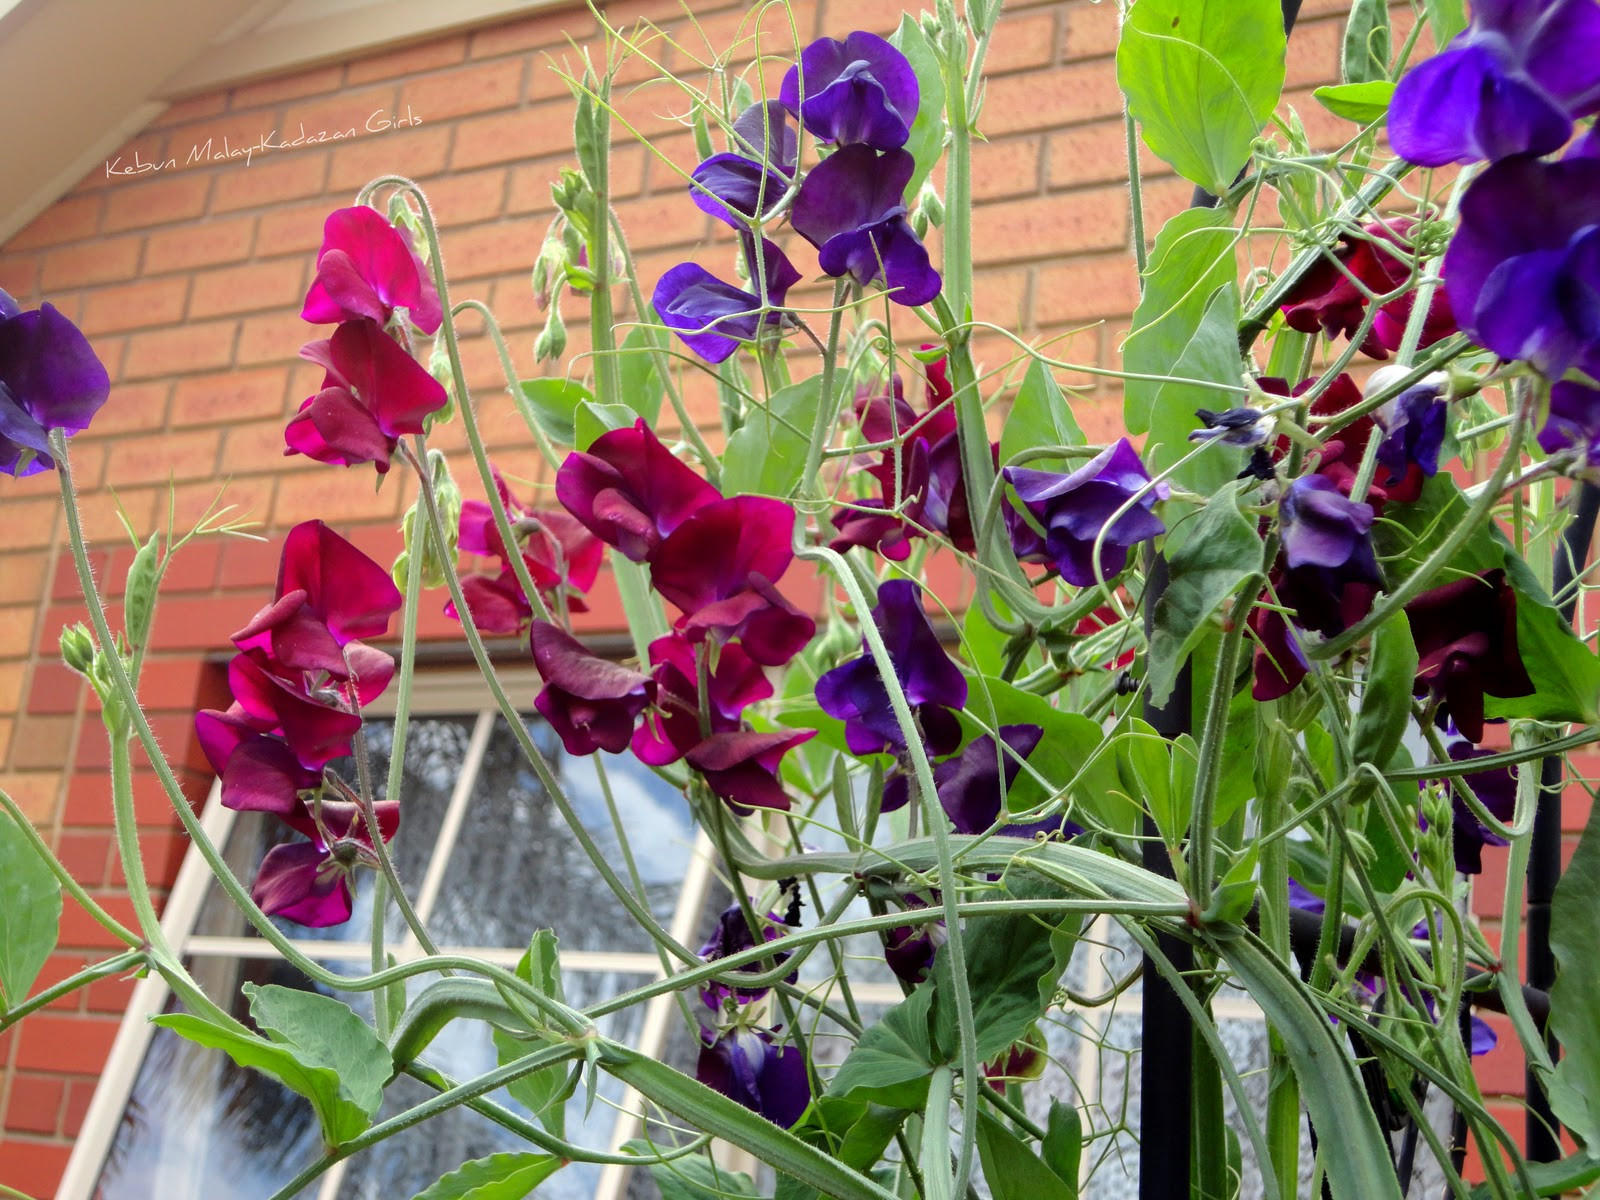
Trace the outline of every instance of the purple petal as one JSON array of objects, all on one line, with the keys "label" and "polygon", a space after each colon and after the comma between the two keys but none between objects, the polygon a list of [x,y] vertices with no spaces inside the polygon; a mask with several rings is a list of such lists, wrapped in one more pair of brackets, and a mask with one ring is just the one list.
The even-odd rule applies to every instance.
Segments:
[{"label": "purple petal", "polygon": [[[109,376],[81,331],[52,305],[46,302],[37,311],[17,312],[0,319],[0,407],[11,412],[0,428],[0,437],[37,451],[38,430],[60,429],[70,435],[84,430],[109,396]],[[0,462],[9,457],[14,465],[16,457],[0,449]],[[50,466],[48,459],[26,473]]]},{"label": "purple petal", "polygon": [[352,896],[345,872],[335,867],[323,868],[329,862],[326,850],[314,842],[275,846],[263,859],[250,894],[263,911],[308,927],[321,928],[342,924],[350,918],[352,911]]},{"label": "purple petal", "polygon": [[[804,124],[819,140],[844,144],[864,143],[876,149],[892,150],[905,144],[920,103],[920,91],[916,75],[905,56],[882,37],[857,30],[842,40],[819,38],[804,49],[799,66],[790,68],[781,85],[780,98],[787,109],[800,115]],[[802,72],[805,95],[801,96]]]}]

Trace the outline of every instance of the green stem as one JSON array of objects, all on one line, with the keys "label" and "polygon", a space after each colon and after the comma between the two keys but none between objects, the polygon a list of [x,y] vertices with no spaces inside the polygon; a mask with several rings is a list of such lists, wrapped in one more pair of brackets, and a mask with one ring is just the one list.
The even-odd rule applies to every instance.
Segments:
[{"label": "green stem", "polygon": [[144,949],[132,949],[112,958],[88,966],[12,1008],[0,1010],[0,1032],[5,1029],[77,989],[104,978],[122,973],[148,961]]},{"label": "green stem", "polygon": [[139,934],[127,928],[104,910],[70,874],[16,803],[4,790],[0,790],[0,805],[55,876],[62,887],[97,923],[116,939],[131,947],[138,948],[143,946],[144,940]]},{"label": "green stem", "polygon": [[928,1096],[923,1109],[923,1128],[919,1161],[924,1181],[923,1200],[951,1200],[956,1193],[951,1165],[949,1112],[954,1098],[954,1075],[949,1065],[941,1064],[935,1068],[929,1081]]},{"label": "green stem", "polygon": [[846,278],[835,281],[826,347],[823,357],[819,400],[801,479],[803,485],[815,486],[818,496],[822,495],[821,474],[820,468],[825,446],[837,420],[835,397],[838,350],[848,285]]},{"label": "green stem", "polygon": [[1245,619],[1264,580],[1260,574],[1252,574],[1238,592],[1239,602],[1233,607],[1233,616],[1219,648],[1199,752],[1190,836],[1191,892],[1203,912],[1210,906],[1213,885],[1216,849],[1215,808],[1222,772],[1222,756],[1228,727],[1229,711],[1235,690],[1238,655],[1244,639]]}]

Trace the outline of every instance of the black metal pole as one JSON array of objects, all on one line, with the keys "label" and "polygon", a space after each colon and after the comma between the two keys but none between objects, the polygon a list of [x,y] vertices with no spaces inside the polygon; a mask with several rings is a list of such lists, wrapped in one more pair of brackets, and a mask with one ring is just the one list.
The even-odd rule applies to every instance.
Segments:
[{"label": "black metal pole", "polygon": [[[1561,856],[1564,765],[1561,755],[1541,760],[1541,793],[1532,831],[1527,880],[1527,984],[1547,992],[1555,979],[1555,963],[1550,941],[1552,899],[1562,871]],[[1574,585],[1587,560],[1600,507],[1600,487],[1586,482],[1578,484],[1574,517],[1565,532],[1553,568],[1553,591],[1564,619],[1570,624],[1576,613],[1578,590]],[[1526,1157],[1531,1161],[1553,1161],[1561,1156],[1559,1129],[1542,1082],[1530,1068],[1525,1079],[1527,1109],[1525,1133]],[[1552,1058],[1560,1053],[1553,1034],[1545,1033]]]}]

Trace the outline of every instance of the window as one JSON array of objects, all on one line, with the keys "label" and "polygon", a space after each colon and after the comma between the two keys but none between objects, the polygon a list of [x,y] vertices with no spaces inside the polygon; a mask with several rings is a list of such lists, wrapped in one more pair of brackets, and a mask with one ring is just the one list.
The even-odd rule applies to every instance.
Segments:
[{"label": "window", "polygon": [[[392,846],[397,868],[429,932],[442,949],[466,951],[508,966],[516,963],[534,929],[552,927],[559,937],[568,1002],[580,1007],[660,977],[660,960],[572,840],[473,673],[421,677],[407,741],[401,831]],[[164,984],[151,978],[136,991],[59,1194],[64,1199],[267,1197],[317,1156],[321,1139],[308,1103],[270,1080],[148,1024],[149,1016],[173,1005]],[[708,847],[697,835],[684,797],[629,756],[606,756],[610,797],[600,788],[593,760],[566,757],[548,725],[531,717],[527,727],[554,765],[584,823],[627,878],[612,814],[625,825],[649,907],[680,941],[697,946],[714,883]],[[246,924],[193,853],[181,871],[163,921],[173,943],[211,996],[234,998],[244,1016],[241,983],[313,987]],[[464,1107],[391,1139],[331,1169],[305,1194],[323,1200],[411,1196],[462,1161],[527,1144]],[[696,1043],[669,995],[607,1019],[605,1033],[692,1072]],[[320,931],[282,924],[301,951],[336,971],[362,975],[368,971],[372,876],[364,872],[357,882],[355,915],[348,924]],[[267,849],[293,834],[274,819],[222,809],[214,788],[203,823],[241,878],[248,881]],[[637,1099],[608,1079],[587,1118],[581,1093],[568,1109],[568,1139],[607,1150],[640,1133]],[[604,1199],[654,1193],[647,1172],[574,1163],[541,1187],[541,1196]],[[445,1030],[428,1053],[430,1064],[459,1079],[493,1067],[496,1055],[486,1025],[463,1020]],[[379,787],[387,768],[392,722],[381,709],[369,714],[367,738]],[[411,1106],[429,1093],[423,1085],[404,1078],[391,1087],[379,1120]],[[392,916],[385,942],[401,960],[420,954],[415,938]],[[514,695],[532,695],[537,679],[507,677]],[[344,993],[340,998],[360,1010],[367,996]]]}]

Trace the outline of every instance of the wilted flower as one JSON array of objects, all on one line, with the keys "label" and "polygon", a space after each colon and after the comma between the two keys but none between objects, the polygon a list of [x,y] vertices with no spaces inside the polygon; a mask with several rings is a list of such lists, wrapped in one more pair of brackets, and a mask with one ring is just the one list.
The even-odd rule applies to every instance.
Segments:
[{"label": "wilted flower", "polygon": [[1199,408],[1195,413],[1203,427],[1188,434],[1190,441],[1219,441],[1229,445],[1247,448],[1262,445],[1272,433],[1273,419],[1257,409],[1246,406],[1219,412]]},{"label": "wilted flower", "polygon": [[[1581,156],[1554,163],[1523,157],[1497,163],[1471,182],[1461,203],[1459,227],[1444,258],[1443,273],[1451,302],[1466,331],[1481,345],[1508,360],[1525,360],[1554,381],[1575,364],[1600,377],[1600,159]],[[1584,4],[1600,18],[1600,8],[1584,0]]]},{"label": "wilted flower", "polygon": [[1419,64],[1398,83],[1388,110],[1388,133],[1394,150],[1403,158],[1423,166],[1498,160],[1517,154],[1543,155],[1559,148],[1570,138],[1574,120],[1600,111],[1600,9],[1590,0],[1473,0],[1471,24],[1439,53]]},{"label": "wilted flower", "polygon": [[1501,568],[1453,581],[1425,592],[1405,607],[1419,656],[1416,693],[1430,692],[1441,704],[1441,715],[1447,715],[1471,743],[1483,740],[1484,697],[1513,698],[1533,694],[1534,688],[1520,657],[1517,638],[1516,595]]},{"label": "wilted flower", "polygon": [[656,683],[647,676],[614,661],[591,654],[581,643],[556,625],[538,619],[532,623],[530,639],[535,664],[545,684],[535,701],[535,707],[556,731],[568,753],[585,756],[600,748],[617,754],[628,748],[638,715],[655,700]]},{"label": "wilted flower", "polygon": [[907,58],[884,38],[858,30],[841,41],[824,37],[804,48],[799,64],[788,69],[780,88],[780,101],[818,140],[841,144],[862,143],[874,149],[891,150],[904,146],[919,107],[920,91],[917,78]]},{"label": "wilted flower", "polygon": [[440,302],[429,272],[413,248],[409,233],[395,229],[382,214],[367,206],[356,206],[331,212],[325,223],[323,242],[317,257],[316,277],[306,297],[301,316],[306,321],[318,324],[368,319],[381,326],[388,324],[395,308],[405,308],[413,325],[426,335],[436,332],[442,321]]},{"label": "wilted flower", "polygon": [[[367,821],[359,806],[350,802],[321,800],[313,815],[302,805],[293,813],[283,815],[284,821],[311,840],[275,846],[263,859],[250,894],[262,911],[310,927],[326,927],[341,924],[351,917],[353,902],[350,878],[357,866],[377,866]],[[373,806],[382,840],[388,842],[399,828],[400,803],[382,800]]]},{"label": "wilted flower", "polygon": [[1552,455],[1568,448],[1578,451],[1580,461],[1591,470],[1600,466],[1600,391],[1579,383],[1567,381],[1557,383],[1551,388],[1549,412],[1546,422],[1537,435],[1539,446]]},{"label": "wilted flower", "polygon": [[55,466],[47,444],[49,431],[60,430],[69,435],[83,431],[109,396],[109,375],[78,328],[47,301],[36,311],[23,312],[11,296],[0,289],[0,473],[24,477]]},{"label": "wilted flower", "polygon": [[880,281],[895,302],[910,306],[925,304],[939,295],[943,281],[931,265],[927,250],[908,223],[903,193],[915,170],[915,159],[905,150],[892,150],[880,156],[866,145],[846,145],[810,170],[801,185],[789,213],[792,227],[818,249],[821,269],[836,278],[848,275],[863,287]]},{"label": "wilted flower", "polygon": [[790,802],[778,777],[779,763],[788,750],[815,737],[816,730],[767,733],[742,730],[712,734],[688,751],[684,760],[702,775],[708,787],[741,816],[755,808],[789,810]]},{"label": "wilted flower", "polygon": [[[697,264],[686,262],[670,269],[657,283],[651,301],[661,322],[673,330],[693,352],[712,364],[724,361],[743,343],[755,341],[763,324],[777,328],[790,318],[781,309],[788,290],[803,278],[775,244],[764,238],[762,244],[766,302],[758,295],[721,280]],[[751,283],[754,288],[761,278],[752,266]]]},{"label": "wilted flower", "polygon": [[696,1071],[697,1080],[784,1128],[795,1125],[812,1100],[805,1054],[796,1045],[774,1046],[772,1032],[761,1029],[737,1028],[718,1034],[702,1029],[702,1044]]},{"label": "wilted flower", "polygon": [[1042,537],[1019,512],[1007,507],[1006,518],[1014,552],[1021,561],[1047,563],[1055,567],[1066,581],[1080,587],[1093,585],[1120,573],[1126,566],[1131,546],[1165,532],[1165,526],[1154,512],[1154,504],[1170,494],[1166,483],[1150,486],[1151,479],[1131,444],[1123,437],[1069,475],[1007,466],[1003,473],[1025,510],[1045,531]]}]

